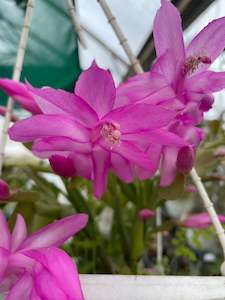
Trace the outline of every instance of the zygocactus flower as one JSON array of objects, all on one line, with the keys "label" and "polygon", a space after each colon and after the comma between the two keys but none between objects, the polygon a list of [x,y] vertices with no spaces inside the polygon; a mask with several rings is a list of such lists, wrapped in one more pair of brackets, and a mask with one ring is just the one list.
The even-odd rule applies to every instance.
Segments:
[{"label": "zygocactus flower", "polygon": [[84,214],[79,214],[70,216],[50,224],[34,233],[28,237],[25,222],[22,216],[18,214],[16,224],[11,234],[4,215],[0,210],[0,226],[1,230],[0,243],[0,293],[4,294],[6,300],[33,300],[44,299],[48,300],[53,299],[60,299],[83,300],[79,279],[79,275],[75,265],[71,258],[64,252],[56,247],[60,246],[69,238],[85,227],[88,217]]},{"label": "zygocactus flower", "polygon": [[[78,175],[94,181],[94,193],[96,197],[101,197],[106,188],[108,171],[112,170],[116,175],[126,182],[131,182],[136,176],[142,179],[152,177],[158,167],[161,145],[174,145],[179,148],[188,144],[172,133],[168,133],[163,127],[167,126],[176,116],[176,111],[169,110],[159,105],[151,105],[143,103],[127,105],[120,108],[114,108],[116,96],[116,89],[110,72],[101,69],[94,62],[91,67],[82,73],[76,84],[75,92],[71,93],[46,87],[41,89],[35,88],[28,84],[26,86],[28,91],[34,98],[42,113],[16,123],[9,131],[10,139],[22,142],[34,142],[32,152],[42,158],[49,158],[53,169],[61,175],[66,176]],[[15,82],[11,81],[10,85],[14,86]]]}]

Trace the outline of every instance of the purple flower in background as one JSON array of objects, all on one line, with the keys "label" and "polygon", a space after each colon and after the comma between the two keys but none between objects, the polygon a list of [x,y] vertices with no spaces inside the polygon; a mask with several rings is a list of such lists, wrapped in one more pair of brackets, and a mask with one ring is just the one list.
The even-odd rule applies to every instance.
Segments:
[{"label": "purple flower in background", "polygon": [[172,122],[167,129],[185,140],[189,145],[181,149],[174,147],[162,147],[163,158],[161,168],[161,180],[160,184],[163,186],[170,185],[173,181],[177,172],[188,173],[193,166],[195,153],[197,147],[203,138],[203,134],[202,130],[195,127],[202,122],[204,112],[208,111],[212,106],[214,101],[212,94],[224,88],[225,86],[225,72],[215,72],[207,70],[211,64],[222,52],[225,46],[225,18],[221,18],[213,21],[200,32],[190,43],[185,50],[184,44],[181,20],[179,12],[173,4],[166,0],[161,0],[162,5],[155,18],[154,23],[153,30],[157,59],[150,72],[135,76],[119,87],[118,94],[117,105],[120,106],[131,103],[143,103],[160,104],[178,112],[177,120]]},{"label": "purple flower in background", "polygon": [[153,67],[154,72],[158,72],[159,74],[164,76],[173,89],[180,101],[185,104],[192,102],[196,103],[196,107],[200,110],[204,112],[210,109],[213,103],[213,98],[212,93],[219,91],[225,87],[225,72],[215,72],[207,70],[217,57],[223,52],[225,45],[225,17],[217,19],[207,25],[189,44],[185,49],[183,38],[182,24],[179,12],[173,4],[166,0],[161,0],[162,5],[155,18],[153,30],[156,52],[158,59]]},{"label": "purple flower in background", "polygon": [[140,220],[144,221],[149,219],[153,217],[154,215],[155,217],[155,212],[147,208],[145,208],[141,209],[138,213],[138,216]]},{"label": "purple flower in background", "polygon": [[[186,220],[183,221],[183,225],[186,227],[191,228],[206,228],[213,224],[212,223],[211,219],[208,214],[209,213],[197,213],[199,214],[194,214],[187,217]],[[225,223],[225,216],[221,215],[218,216],[221,223]]]},{"label": "purple flower in background", "polygon": [[1,179],[0,180],[0,200],[5,200],[9,198],[10,194],[9,187],[7,183]]},{"label": "purple flower in background", "polygon": [[[168,125],[176,116],[176,112],[160,106],[140,103],[114,108],[116,96],[116,89],[111,74],[93,63],[91,67],[82,73],[76,84],[75,93],[71,93],[61,90],[56,90],[48,87],[40,89],[27,85],[28,92],[32,94],[36,103],[43,113],[18,122],[8,131],[11,139],[22,142],[34,141],[32,152],[42,158],[49,158],[53,169],[61,175],[66,176],[78,175],[94,181],[94,193],[96,197],[101,197],[106,188],[108,171],[112,170],[116,175],[126,182],[131,182],[136,176],[142,179],[152,176],[158,168],[159,158],[161,151],[161,145],[174,145],[178,147],[186,146],[186,142],[162,128]],[[15,82],[11,81],[12,87]]]},{"label": "purple flower in background", "polygon": [[0,292],[6,296],[5,300],[16,300],[21,299],[25,300],[52,299],[60,299],[83,300],[79,279],[79,275],[75,265],[69,256],[64,252],[56,247],[60,246],[69,238],[85,227],[88,219],[86,214],[79,214],[70,216],[50,224],[27,237],[26,225],[22,216],[18,215],[13,231],[10,233],[4,214],[0,210],[0,226],[1,230],[0,243]]}]

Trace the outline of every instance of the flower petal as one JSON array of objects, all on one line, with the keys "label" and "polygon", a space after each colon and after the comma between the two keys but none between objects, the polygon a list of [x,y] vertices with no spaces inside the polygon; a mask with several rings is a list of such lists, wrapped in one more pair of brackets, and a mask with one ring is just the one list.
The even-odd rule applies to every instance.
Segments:
[{"label": "flower petal", "polygon": [[59,115],[37,115],[27,119],[19,121],[9,129],[9,134],[11,139],[22,142],[27,142],[32,141],[38,138],[48,137],[53,136],[53,137],[58,136],[62,136],[85,142],[89,139],[89,131],[79,123],[65,116]]},{"label": "flower petal", "polygon": [[30,300],[30,296],[33,282],[32,283],[32,279],[29,273],[24,273],[21,277],[14,285],[6,298],[6,300],[16,300],[21,299],[26,300]]},{"label": "flower petal", "polygon": [[32,149],[32,152],[36,155],[42,158],[48,158],[53,155],[56,154],[56,155],[68,151],[80,153],[90,153],[91,151],[91,147],[90,143],[79,142],[68,137],[58,136],[54,137],[51,137],[43,138],[34,142]]},{"label": "flower petal", "polygon": [[90,126],[95,125],[98,121],[97,115],[93,109],[82,99],[78,96],[63,90],[59,89],[54,89],[49,87],[39,88],[35,88],[28,84],[28,88],[34,95],[35,101],[40,108],[44,114],[68,114],[72,115],[75,119],[85,125]]},{"label": "flower petal", "polygon": [[112,169],[116,176],[117,176],[123,181],[128,183],[133,181],[134,177],[132,168],[128,160],[116,153],[112,153],[111,156],[111,165]]},{"label": "flower petal", "polygon": [[105,70],[98,67],[94,61],[90,68],[83,72],[80,76],[76,84],[75,89],[75,94],[79,96],[87,102],[96,112],[100,118],[110,111],[112,109],[116,95],[116,91],[113,79],[110,72]]},{"label": "flower petal", "polygon": [[0,282],[1,282],[5,272],[7,268],[8,262],[8,258],[10,254],[11,253],[7,250],[1,247],[0,248]]},{"label": "flower petal", "polygon": [[177,62],[184,60],[185,55],[183,38],[182,25],[180,14],[176,7],[169,1],[165,0],[161,0],[162,4],[156,15],[154,22],[153,28],[153,32],[156,51],[158,57],[162,55],[169,49],[173,51],[173,58],[174,66],[176,66]]},{"label": "flower petal", "polygon": [[176,163],[178,151],[180,149],[173,147],[165,147],[164,151],[163,152],[163,157],[161,165],[160,174],[161,175],[160,180],[160,186],[167,186],[171,184],[175,178],[177,171],[176,167]]},{"label": "flower petal", "polygon": [[[210,23],[192,40],[187,48],[186,53],[187,57],[201,54],[205,55],[210,58],[212,62],[222,53],[225,47],[225,17],[223,17],[213,21]],[[201,70],[207,69],[209,65],[206,64],[202,64]]]},{"label": "flower petal", "polygon": [[152,177],[156,172],[159,167],[161,156],[162,150],[162,146],[154,143],[150,145],[145,153],[149,158],[149,159],[151,162],[152,166],[151,170],[143,169],[145,168],[136,168],[136,172],[137,176],[140,180],[145,180]]},{"label": "flower petal", "polygon": [[116,147],[112,149],[112,152],[118,153],[119,154],[129,161],[137,166],[138,166],[147,170],[151,171],[155,170],[153,162],[150,159],[145,153],[137,148],[133,143],[125,141],[122,141],[119,146]]},{"label": "flower petal", "polygon": [[0,226],[1,230],[0,247],[1,247],[8,250],[10,249],[11,237],[7,222],[3,212],[0,209]]},{"label": "flower petal", "polygon": [[126,83],[122,83],[119,87],[118,86],[116,99],[114,107],[115,108],[140,101],[143,103],[155,104],[163,100],[164,101],[168,99],[173,98],[175,94],[172,88],[168,84],[164,76],[157,73],[151,72],[147,73],[139,74],[135,76],[130,78]]},{"label": "flower petal", "polygon": [[196,75],[186,79],[185,83],[184,84],[184,89],[188,91],[207,94],[219,91],[225,88],[225,72],[220,72],[207,71],[196,74]]},{"label": "flower petal", "polygon": [[94,194],[96,198],[100,198],[105,191],[107,183],[107,175],[110,164],[110,155],[108,151],[98,146],[96,146],[93,150],[92,158],[93,158],[94,181]]},{"label": "flower petal", "polygon": [[16,223],[13,230],[12,234],[11,243],[11,251],[13,252],[17,250],[20,245],[25,239],[27,235],[27,230],[26,225],[24,219],[21,215],[18,214],[17,217]]},{"label": "flower petal", "polygon": [[125,141],[129,141],[134,143],[134,142],[139,145],[148,146],[152,144],[157,144],[167,146],[173,146],[182,147],[188,144],[184,140],[184,139],[175,134],[164,129],[156,129],[158,130],[144,131],[137,133],[127,134],[123,134],[122,140]]},{"label": "flower petal", "polygon": [[80,176],[90,180],[93,178],[93,164],[92,160],[91,155],[86,154],[72,153],[71,153],[69,157],[70,157],[73,163],[73,165],[76,170],[77,177],[78,176]]},{"label": "flower petal", "polygon": [[70,237],[74,235],[86,226],[89,217],[85,214],[77,214],[75,215],[69,216],[62,219],[54,222],[40,229],[31,235],[24,241],[20,247],[21,250],[35,249],[44,247],[57,246],[61,245]]},{"label": "flower petal", "polygon": [[104,117],[102,120],[117,122],[120,126],[120,129],[122,133],[138,132],[142,130],[149,130],[156,129],[162,127],[166,125],[178,114],[174,111],[166,109],[157,105],[151,105],[143,103],[138,104],[129,105],[115,109]]},{"label": "flower petal", "polygon": [[23,83],[8,79],[0,79],[0,87],[3,91],[16,100],[21,104],[23,108],[29,111],[33,114],[38,114],[42,112],[34,100],[33,94],[32,93],[28,91],[27,86]]},{"label": "flower petal", "polygon": [[[51,292],[49,291],[53,292],[52,299],[62,299],[58,297],[61,293],[66,295],[65,300],[70,299],[83,300],[83,296],[82,292],[78,273],[75,265],[72,259],[63,251],[54,247],[50,247],[52,248],[47,248],[38,250],[34,250],[26,251],[26,255],[38,262],[44,267],[44,270],[37,275],[35,281],[35,286],[38,286],[38,290],[41,297],[46,297]],[[57,290],[57,296],[53,296],[55,292],[51,290]],[[50,285],[48,289],[49,283]]]}]

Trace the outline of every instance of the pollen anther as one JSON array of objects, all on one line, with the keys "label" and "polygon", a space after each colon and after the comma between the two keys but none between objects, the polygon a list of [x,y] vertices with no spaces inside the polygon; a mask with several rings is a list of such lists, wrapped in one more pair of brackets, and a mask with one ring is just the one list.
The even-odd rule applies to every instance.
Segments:
[{"label": "pollen anther", "polygon": [[121,135],[120,129],[120,125],[118,123],[112,122],[106,122],[102,125],[101,132],[100,130],[101,135],[104,139],[110,146],[117,145],[119,144]]}]

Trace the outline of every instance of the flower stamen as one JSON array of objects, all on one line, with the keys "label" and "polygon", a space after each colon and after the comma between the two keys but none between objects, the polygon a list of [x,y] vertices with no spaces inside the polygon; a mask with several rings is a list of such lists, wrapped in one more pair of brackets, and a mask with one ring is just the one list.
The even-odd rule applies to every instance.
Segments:
[{"label": "flower stamen", "polygon": [[106,122],[102,125],[101,132],[100,130],[101,135],[107,143],[111,146],[118,145],[120,141],[121,134],[120,130],[120,126],[118,123],[112,122]]},{"label": "flower stamen", "polygon": [[200,55],[196,56],[191,56],[187,58],[184,64],[184,66],[183,70],[184,74],[189,74],[189,75],[193,73],[198,69],[201,64],[211,64],[212,61],[211,61],[210,57],[209,57],[205,55]]}]

